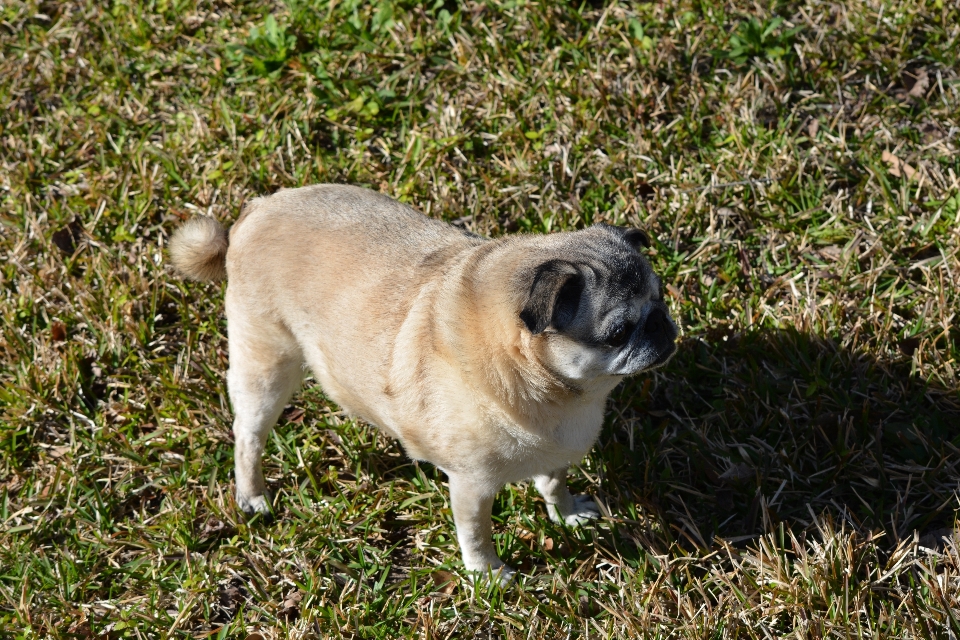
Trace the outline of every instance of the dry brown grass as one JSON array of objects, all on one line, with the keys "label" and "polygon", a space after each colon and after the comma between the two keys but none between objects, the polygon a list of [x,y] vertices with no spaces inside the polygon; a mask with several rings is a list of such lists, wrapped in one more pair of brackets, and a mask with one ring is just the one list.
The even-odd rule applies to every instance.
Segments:
[{"label": "dry brown grass", "polygon": [[[957,532],[960,395],[958,390],[960,239],[958,8],[952,2],[854,2],[602,4],[531,3],[249,3],[158,0],[152,3],[13,2],[0,10],[0,194],[0,353],[0,634],[11,637],[309,637],[606,637],[701,638],[953,637],[960,632],[960,555]],[[538,496],[526,485],[505,489],[496,506],[496,544],[527,576],[509,592],[475,592],[457,578],[457,552],[441,473],[409,463],[396,444],[342,415],[311,385],[288,409],[270,446],[266,469],[282,516],[272,525],[245,522],[231,498],[230,412],[223,385],[226,358],[220,287],[182,283],[166,271],[163,246],[174,225],[200,211],[230,222],[246,197],[317,181],[363,183],[479,233],[548,232],[602,221],[643,226],[657,240],[651,257],[666,282],[685,337],[671,366],[618,388],[600,444],[572,475],[576,488],[597,494],[610,515],[593,527],[573,532],[546,522]]]}]

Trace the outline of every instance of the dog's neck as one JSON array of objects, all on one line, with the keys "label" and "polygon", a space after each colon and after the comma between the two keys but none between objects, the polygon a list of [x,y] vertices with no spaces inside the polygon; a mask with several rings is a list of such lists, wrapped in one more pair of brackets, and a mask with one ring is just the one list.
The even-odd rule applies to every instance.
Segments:
[{"label": "dog's neck", "polygon": [[503,247],[501,242],[492,241],[475,247],[455,268],[457,278],[451,278],[451,288],[442,294],[440,304],[447,306],[452,315],[438,314],[437,317],[457,317],[456,326],[437,327],[450,353],[464,368],[479,374],[470,378],[482,381],[483,387],[476,390],[496,401],[491,404],[509,408],[516,421],[538,430],[554,427],[564,406],[577,398],[596,395],[594,388],[565,378],[545,365],[537,340],[525,327],[519,316],[519,309],[504,284],[513,274],[510,269],[494,270],[478,268],[478,264]]}]

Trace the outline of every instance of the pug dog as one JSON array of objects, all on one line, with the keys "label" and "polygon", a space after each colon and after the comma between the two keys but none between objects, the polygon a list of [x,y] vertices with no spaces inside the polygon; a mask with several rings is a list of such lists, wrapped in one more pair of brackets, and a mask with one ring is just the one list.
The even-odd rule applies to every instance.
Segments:
[{"label": "pug dog", "polygon": [[168,248],[174,266],[184,276],[198,280],[228,279],[225,300],[229,345],[228,389],[234,412],[236,499],[244,513],[267,513],[271,510],[260,460],[268,435],[309,366],[327,396],[347,411],[398,439],[411,459],[431,462],[447,474],[457,536],[466,570],[495,573],[504,584],[515,574],[497,555],[492,540],[491,510],[496,493],[506,484],[532,478],[553,520],[575,527],[600,515],[590,495],[571,495],[566,485],[567,468],[586,454],[599,436],[608,395],[624,377],[663,365],[675,352],[676,327],[663,300],[662,284],[639,249],[650,245],[643,231],[598,224],[579,231],[540,235],[510,235],[491,240],[455,228],[374,191],[345,185],[319,185],[282,191],[250,202],[228,233],[211,217],[196,217],[175,231]]}]

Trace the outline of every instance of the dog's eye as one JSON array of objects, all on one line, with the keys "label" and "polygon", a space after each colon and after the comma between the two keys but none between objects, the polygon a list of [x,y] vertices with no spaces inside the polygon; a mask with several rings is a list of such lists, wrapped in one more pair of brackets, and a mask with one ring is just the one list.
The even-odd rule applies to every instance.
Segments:
[{"label": "dog's eye", "polygon": [[606,342],[609,346],[620,347],[626,343],[632,334],[636,325],[628,323],[620,327],[607,338]]}]

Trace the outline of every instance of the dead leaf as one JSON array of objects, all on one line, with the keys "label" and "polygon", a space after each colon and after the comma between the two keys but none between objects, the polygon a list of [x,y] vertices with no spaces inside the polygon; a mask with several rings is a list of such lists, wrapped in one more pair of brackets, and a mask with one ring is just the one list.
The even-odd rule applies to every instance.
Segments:
[{"label": "dead leaf", "polygon": [[218,56],[213,59],[213,65],[216,72],[220,72],[221,70],[221,60]]},{"label": "dead leaf", "polygon": [[83,238],[83,227],[77,221],[73,221],[65,227],[53,233],[51,239],[54,245],[64,254],[73,254],[76,248],[77,243]]},{"label": "dead leaf", "polygon": [[543,150],[543,157],[548,158],[558,155],[562,155],[563,151],[563,147],[559,143],[555,143],[545,146]]},{"label": "dead leaf", "polygon": [[249,600],[249,595],[243,579],[237,576],[227,583],[220,586],[219,593],[218,612],[214,617],[214,621],[219,622],[228,622],[234,619],[241,605]]},{"label": "dead leaf", "polygon": [[205,523],[200,535],[201,539],[221,538],[226,534],[233,531],[233,528],[228,526],[226,523],[214,517],[209,517]]},{"label": "dead leaf", "polygon": [[837,261],[842,257],[843,249],[836,245],[831,245],[820,248],[818,251],[821,257],[828,261]]},{"label": "dead leaf", "polygon": [[50,329],[51,333],[51,337],[54,342],[61,342],[65,340],[67,335],[66,327],[64,323],[57,321],[52,324]]},{"label": "dead leaf", "polygon": [[264,636],[258,632],[254,632],[246,636],[245,640],[265,640]]},{"label": "dead leaf", "polygon": [[912,179],[917,172],[915,169],[890,152],[884,149],[881,160],[890,166],[889,173],[896,177],[906,176],[908,180]]},{"label": "dead leaf", "polygon": [[67,635],[79,640],[93,637],[91,626],[88,620],[87,622],[85,615],[81,620],[74,622],[67,630]]},{"label": "dead leaf", "polygon": [[456,576],[448,571],[438,570],[431,573],[431,577],[434,583],[434,591],[448,595],[452,594],[456,587]]},{"label": "dead leaf", "polygon": [[732,466],[717,478],[722,481],[732,481],[736,482],[748,479],[755,476],[755,470],[747,464],[738,464]]},{"label": "dead leaf", "polygon": [[535,534],[529,531],[521,529],[516,535],[521,540],[525,542],[531,542],[536,538]]},{"label": "dead leaf", "polygon": [[298,619],[300,616],[300,610],[299,605],[303,598],[302,594],[296,590],[290,592],[284,601],[277,616],[288,621],[292,621]]},{"label": "dead leaf", "polygon": [[297,424],[302,424],[305,414],[305,410],[302,408],[295,408],[286,414],[285,419],[288,423]]},{"label": "dead leaf", "polygon": [[584,595],[579,598],[578,611],[581,617],[594,617],[600,612],[600,606],[592,602],[588,596]]},{"label": "dead leaf", "polygon": [[819,121],[813,118],[809,123],[807,129],[809,138],[813,139],[817,135],[819,128]]},{"label": "dead leaf", "polygon": [[68,444],[63,446],[58,446],[52,447],[47,450],[48,455],[53,458],[59,458],[65,455],[70,452],[71,448]]},{"label": "dead leaf", "polygon": [[548,537],[549,538],[545,538],[542,547],[546,551],[552,551],[554,548],[554,542],[552,538]]},{"label": "dead leaf", "polygon": [[922,68],[913,73],[907,72],[903,73],[904,85],[913,85],[908,87],[908,95],[915,98],[922,98],[925,94],[930,85],[930,80],[926,70]]},{"label": "dead leaf", "polygon": [[6,482],[0,482],[0,487],[4,488],[10,493],[16,492],[20,487],[23,483],[23,479],[14,473]]}]

